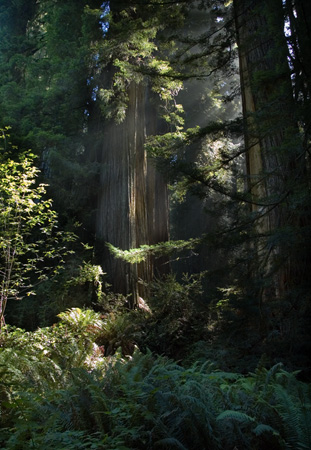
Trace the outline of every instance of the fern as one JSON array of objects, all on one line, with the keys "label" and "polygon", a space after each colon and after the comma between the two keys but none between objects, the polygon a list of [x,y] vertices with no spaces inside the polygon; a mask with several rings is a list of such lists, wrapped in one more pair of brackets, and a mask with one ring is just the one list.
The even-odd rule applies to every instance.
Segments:
[{"label": "fern", "polygon": [[[276,409],[282,418],[284,430],[284,435],[286,442],[294,448],[299,450],[311,448],[311,403],[310,386],[305,385],[297,381],[296,384],[296,391],[287,391],[281,386],[277,386],[275,391],[277,400]],[[304,401],[300,401],[302,397]]]},{"label": "fern", "polygon": [[238,411],[226,410],[217,416],[216,420],[218,421],[223,420],[236,421],[242,424],[247,424],[252,423],[256,420],[255,419],[244,413]]},{"label": "fern", "polygon": [[85,337],[96,337],[103,329],[104,324],[100,317],[100,314],[95,312],[92,310],[82,310],[79,308],[72,308],[65,312],[58,314],[58,316],[66,325],[70,326],[73,331],[81,334]]},{"label": "fern", "polygon": [[269,433],[276,434],[278,437],[279,435],[279,434],[275,429],[268,425],[262,424],[258,424],[253,430],[254,434],[257,436],[261,436],[262,434]]},{"label": "fern", "polygon": [[[296,379],[295,374],[288,373],[279,364],[269,370],[262,368],[247,376],[215,370],[209,362],[184,368],[173,361],[163,357],[156,357],[149,351],[142,353],[136,349],[131,357],[124,357],[120,351],[111,356],[94,355],[94,340],[104,333],[105,325],[98,316],[79,310],[70,310],[61,317],[61,322],[52,328],[40,329],[32,333],[26,333],[21,330],[12,330],[3,338],[0,349],[1,401],[1,421],[0,448],[7,450],[42,448],[49,450],[101,448],[105,450],[171,448],[192,450],[201,449],[214,450],[240,448],[247,450],[294,448],[300,450],[310,448],[310,428],[311,416],[310,387]],[[94,357],[97,362],[90,364],[87,360]]]}]

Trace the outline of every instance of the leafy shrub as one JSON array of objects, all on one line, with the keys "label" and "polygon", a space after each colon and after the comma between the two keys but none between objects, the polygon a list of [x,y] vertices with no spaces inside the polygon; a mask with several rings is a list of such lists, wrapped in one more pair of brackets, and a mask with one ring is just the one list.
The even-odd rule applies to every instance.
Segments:
[{"label": "leafy shrub", "polygon": [[32,287],[45,280],[50,276],[55,276],[63,266],[65,256],[73,252],[68,249],[68,244],[77,238],[74,234],[58,230],[58,221],[56,212],[51,209],[52,205],[52,199],[45,199],[46,190],[45,185],[36,183],[39,171],[34,165],[34,156],[30,153],[21,156],[18,162],[8,156],[8,143],[11,150],[15,149],[0,128],[1,137],[6,141],[3,149],[0,141],[0,150],[5,150],[0,152],[0,329],[5,323],[5,312],[8,302],[13,299],[20,300],[27,295],[33,294]]}]

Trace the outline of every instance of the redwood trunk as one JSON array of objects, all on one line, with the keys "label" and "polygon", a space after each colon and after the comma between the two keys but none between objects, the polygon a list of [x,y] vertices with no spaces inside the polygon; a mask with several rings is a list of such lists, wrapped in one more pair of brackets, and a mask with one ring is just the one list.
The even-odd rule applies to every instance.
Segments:
[{"label": "redwood trunk", "polygon": [[[97,238],[104,243],[108,242],[119,248],[125,250],[138,247],[144,244],[152,244],[168,239],[168,209],[166,185],[163,180],[147,157],[144,147],[147,122],[149,123],[149,112],[153,108],[149,105],[146,93],[147,89],[143,84],[137,85],[132,83],[128,90],[129,102],[126,118],[120,125],[112,121],[104,125],[104,133],[101,164],[100,187],[96,228]],[[103,244],[100,260],[114,290],[124,294],[132,294],[131,302],[135,304],[138,297],[147,295],[144,283],[153,279],[153,264],[151,260],[138,264],[129,264],[111,256]]]},{"label": "redwood trunk", "polygon": [[[288,51],[283,30],[284,22],[281,0],[234,0],[239,55],[243,111],[245,121],[245,142],[248,180],[252,201],[252,209],[260,218],[257,222],[257,233],[265,237],[259,241],[257,250],[259,259],[256,273],[264,279],[263,298],[270,298],[284,293],[286,289],[289,260],[285,255],[280,255],[283,246],[272,236],[279,230],[288,225],[291,219],[288,202],[290,191],[290,180],[298,174],[295,162],[300,146],[294,138],[289,148],[289,135],[294,136],[297,132],[294,115],[294,105],[287,57]],[[276,261],[280,262],[282,258],[287,259],[287,263],[283,263],[278,270],[276,266]],[[267,280],[271,281],[267,289]]]}]

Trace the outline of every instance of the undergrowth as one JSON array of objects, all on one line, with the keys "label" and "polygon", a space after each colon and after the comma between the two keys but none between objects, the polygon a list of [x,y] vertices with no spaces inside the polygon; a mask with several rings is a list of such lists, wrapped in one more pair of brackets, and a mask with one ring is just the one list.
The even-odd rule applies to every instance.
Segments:
[{"label": "undergrowth", "polygon": [[270,368],[259,367],[252,373],[245,375],[219,370],[210,362],[192,364],[186,368],[165,357],[155,356],[151,351],[141,352],[136,348],[131,356],[123,357],[121,350],[110,356],[105,356],[104,351],[98,343],[105,332],[107,320],[91,310],[72,309],[60,315],[60,322],[54,326],[30,332],[12,328],[5,329],[0,336],[0,400],[1,404],[0,427],[0,450],[43,449],[47,450],[112,449],[188,449],[231,450],[235,447],[239,449],[296,449],[301,450],[311,448],[311,398],[310,385],[297,380],[296,373],[287,372],[280,363]]}]

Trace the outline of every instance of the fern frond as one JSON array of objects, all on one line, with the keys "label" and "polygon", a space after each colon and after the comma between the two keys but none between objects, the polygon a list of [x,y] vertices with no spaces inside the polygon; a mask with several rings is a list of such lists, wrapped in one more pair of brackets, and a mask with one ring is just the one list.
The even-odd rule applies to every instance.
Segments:
[{"label": "fern frond", "polygon": [[277,373],[279,373],[283,367],[284,366],[283,363],[277,363],[267,371],[264,384],[265,390],[270,383],[271,379],[273,379]]},{"label": "fern frond", "polygon": [[305,395],[303,398],[303,404],[300,400],[300,395],[294,396],[284,388],[281,386],[277,386],[275,390],[276,398],[276,409],[282,418],[285,438],[288,443],[298,449],[304,449],[311,448],[311,412],[310,391],[310,387],[296,380],[296,391],[303,390]]},{"label": "fern frond", "polygon": [[91,336],[96,336],[102,331],[104,324],[100,317],[100,314],[92,310],[82,310],[79,308],[72,308],[57,315],[65,323],[76,331],[77,331],[89,334]]},{"label": "fern frond", "polygon": [[275,429],[268,425],[264,424],[259,424],[251,431],[257,436],[261,436],[262,434],[269,433],[276,434],[278,437],[279,435],[279,434]]},{"label": "fern frond", "polygon": [[255,422],[255,419],[249,416],[249,415],[242,412],[230,410],[226,410],[221,413],[216,417],[216,421],[224,420],[235,421],[244,424],[251,423]]}]

